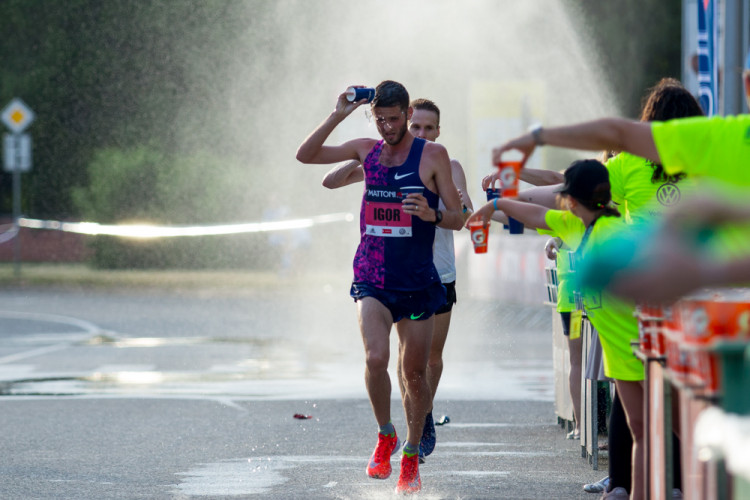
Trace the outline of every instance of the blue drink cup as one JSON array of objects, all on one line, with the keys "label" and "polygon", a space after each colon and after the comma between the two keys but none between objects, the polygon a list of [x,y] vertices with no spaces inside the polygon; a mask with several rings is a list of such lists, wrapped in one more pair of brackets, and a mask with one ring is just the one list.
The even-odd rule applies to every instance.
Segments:
[{"label": "blue drink cup", "polygon": [[[490,188],[486,189],[486,194],[487,200],[488,202],[494,200],[492,199],[501,198],[501,190],[498,188]],[[503,224],[503,229],[509,229],[509,225],[505,224]]]},{"label": "blue drink cup", "polygon": [[424,186],[403,186],[399,188],[399,190],[402,196],[402,200],[406,198],[408,194],[423,194],[424,190]]},{"label": "blue drink cup", "polygon": [[508,225],[510,234],[524,234],[524,224],[521,222],[511,217],[508,217],[509,221]]},{"label": "blue drink cup", "polygon": [[401,194],[402,200],[405,200],[409,194],[423,194],[424,186],[403,186],[399,188]]},{"label": "blue drink cup", "polygon": [[375,89],[368,87],[354,87],[352,86],[347,88],[346,93],[346,97],[349,102],[357,102],[363,99],[367,99],[367,103],[371,103],[374,98],[375,94]]}]

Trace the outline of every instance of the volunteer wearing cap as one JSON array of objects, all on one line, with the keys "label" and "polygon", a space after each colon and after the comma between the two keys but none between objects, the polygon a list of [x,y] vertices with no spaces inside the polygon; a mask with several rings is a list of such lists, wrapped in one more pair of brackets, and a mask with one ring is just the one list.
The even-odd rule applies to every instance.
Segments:
[{"label": "volunteer wearing cap", "polygon": [[[486,204],[471,217],[467,224],[479,220],[488,223],[496,210],[501,210],[507,215],[521,221],[528,227],[554,231],[576,254],[575,261],[585,258],[587,250],[625,230],[626,226],[618,211],[611,202],[609,174],[605,166],[595,160],[582,160],[574,162],[564,173],[565,183],[558,193],[570,211],[552,210],[539,205],[507,199],[496,199]],[[633,353],[630,343],[638,338],[638,325],[633,313],[635,303],[620,300],[608,293],[597,290],[583,289],[583,305],[589,320],[599,333],[603,351],[605,375],[615,380],[617,391],[621,399],[633,437],[632,498],[639,499],[644,498],[643,433],[643,381],[645,377],[643,364]],[[605,494],[605,498],[628,498],[628,494],[624,487],[617,487]]]}]

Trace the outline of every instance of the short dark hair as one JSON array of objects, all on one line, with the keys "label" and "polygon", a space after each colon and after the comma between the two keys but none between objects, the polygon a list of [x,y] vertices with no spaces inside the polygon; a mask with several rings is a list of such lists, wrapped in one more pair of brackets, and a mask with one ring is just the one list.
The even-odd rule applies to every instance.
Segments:
[{"label": "short dark hair", "polygon": [[399,83],[391,80],[387,80],[380,83],[375,90],[375,96],[371,104],[371,107],[388,107],[397,106],[402,110],[407,110],[409,106],[409,95],[405,87]]},{"label": "short dark hair", "polygon": [[416,110],[420,110],[431,111],[437,114],[437,124],[439,127],[440,121],[440,111],[437,105],[431,100],[423,98],[419,98],[414,100],[409,105]]}]

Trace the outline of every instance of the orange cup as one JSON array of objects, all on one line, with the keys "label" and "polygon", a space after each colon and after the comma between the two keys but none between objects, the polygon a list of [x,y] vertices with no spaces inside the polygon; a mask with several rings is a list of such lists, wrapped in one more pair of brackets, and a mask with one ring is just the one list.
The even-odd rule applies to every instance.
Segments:
[{"label": "orange cup", "polygon": [[503,198],[514,197],[518,196],[520,173],[522,167],[522,163],[518,161],[503,161],[498,164],[499,174],[501,185],[501,195]]},{"label": "orange cup", "polygon": [[490,224],[485,224],[481,221],[474,221],[469,224],[470,231],[475,253],[487,253],[488,229]]}]

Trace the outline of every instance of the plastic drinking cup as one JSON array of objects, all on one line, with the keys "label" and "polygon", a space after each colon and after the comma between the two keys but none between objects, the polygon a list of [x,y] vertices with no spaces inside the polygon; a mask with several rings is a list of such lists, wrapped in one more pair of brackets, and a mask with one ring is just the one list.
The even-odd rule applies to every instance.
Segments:
[{"label": "plastic drinking cup", "polygon": [[500,174],[501,186],[501,196],[505,198],[518,196],[518,192],[521,168],[522,166],[521,162],[515,161],[503,161],[498,164]]},{"label": "plastic drinking cup", "polygon": [[524,234],[524,224],[521,222],[511,217],[508,217],[509,223],[508,225],[510,234]]},{"label": "plastic drinking cup", "polygon": [[469,224],[470,233],[474,248],[475,253],[487,253],[488,231],[489,225],[485,224],[481,221],[474,221]]},{"label": "plastic drinking cup", "polygon": [[406,198],[408,194],[423,194],[424,190],[424,186],[403,186],[399,188],[399,190],[402,196],[402,200]]},{"label": "plastic drinking cup", "polygon": [[[418,194],[423,194],[424,188],[423,186],[403,186],[399,188],[399,190],[403,200],[407,199],[408,195],[413,193]],[[403,204],[402,202],[402,208],[410,203]],[[414,204],[410,209],[415,207]]]}]

